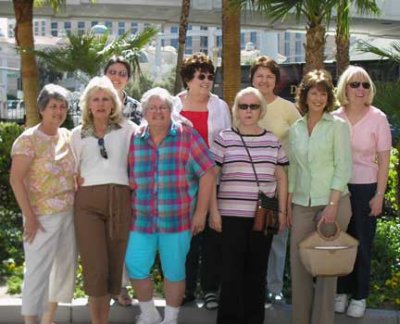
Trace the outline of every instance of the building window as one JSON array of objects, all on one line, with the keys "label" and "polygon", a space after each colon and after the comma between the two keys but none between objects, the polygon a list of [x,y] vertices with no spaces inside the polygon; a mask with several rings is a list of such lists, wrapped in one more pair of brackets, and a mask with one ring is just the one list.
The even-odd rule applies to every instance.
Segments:
[{"label": "building window", "polygon": [[112,33],[112,21],[105,21],[105,24],[104,24],[107,28],[110,34]]},{"label": "building window", "polygon": [[64,22],[64,29],[66,33],[67,34],[71,32],[71,22],[67,21],[69,22]]},{"label": "building window", "polygon": [[206,54],[208,53],[208,37],[206,36],[200,36],[200,51]]},{"label": "building window", "polygon": [[131,22],[131,33],[133,34],[137,34],[138,32],[138,23],[134,22]]},{"label": "building window", "polygon": [[190,30],[192,30],[192,25],[190,24],[188,24],[187,28],[188,32]]},{"label": "building window", "polygon": [[295,52],[296,58],[302,56],[302,34],[300,33],[296,33],[295,42]]},{"label": "building window", "polygon": [[216,46],[219,48],[223,47],[222,46],[222,35],[218,35],[217,37],[216,35]]},{"label": "building window", "polygon": [[170,45],[176,49],[178,49],[178,39],[176,38],[174,38],[170,40]]},{"label": "building window", "polygon": [[240,38],[241,49],[244,49],[245,47],[245,33],[241,33]]},{"label": "building window", "polygon": [[251,33],[250,31],[250,40],[255,46],[257,43],[257,33],[256,31],[252,31]]},{"label": "building window", "polygon": [[125,22],[118,22],[118,35],[120,35],[120,36],[124,34],[125,32]]},{"label": "building window", "polygon": [[57,35],[58,37],[58,23],[56,22],[51,22],[51,35],[56,37]]},{"label": "building window", "polygon": [[285,31],[284,38],[284,55],[289,58],[290,61],[291,52],[290,54],[290,33],[286,32]]},{"label": "building window", "polygon": [[41,35],[44,36],[46,35],[46,21],[41,21]]},{"label": "building window", "polygon": [[192,36],[188,36],[186,39],[185,50],[185,54],[187,55],[191,55],[193,53],[192,44]]},{"label": "building window", "polygon": [[77,25],[78,27],[78,34],[81,35],[85,33],[85,22],[81,21],[79,21]]},{"label": "building window", "polygon": [[37,36],[39,35],[39,23],[40,22],[36,21],[34,23],[34,35]]},{"label": "building window", "polygon": [[200,26],[200,30],[202,30],[207,31],[208,29],[208,27],[206,26]]},{"label": "building window", "polygon": [[178,26],[173,26],[170,28],[170,32],[173,34],[177,34],[178,32]]},{"label": "building window", "polygon": [[98,21],[91,21],[91,27],[92,27],[98,24]]}]

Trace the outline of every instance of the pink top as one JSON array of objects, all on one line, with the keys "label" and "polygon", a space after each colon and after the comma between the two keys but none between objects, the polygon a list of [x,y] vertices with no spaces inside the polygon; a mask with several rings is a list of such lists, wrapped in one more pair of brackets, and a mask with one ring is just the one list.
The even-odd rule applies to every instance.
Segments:
[{"label": "pink top", "polygon": [[346,120],[350,126],[351,131],[352,153],[352,159],[353,163],[352,176],[350,183],[355,184],[359,184],[376,183],[378,170],[377,157],[376,153],[389,150],[391,149],[391,142],[392,142],[389,124],[385,114],[376,107],[370,106],[369,110],[362,119],[352,126],[343,107],[340,108],[333,113],[334,115],[339,116]]}]

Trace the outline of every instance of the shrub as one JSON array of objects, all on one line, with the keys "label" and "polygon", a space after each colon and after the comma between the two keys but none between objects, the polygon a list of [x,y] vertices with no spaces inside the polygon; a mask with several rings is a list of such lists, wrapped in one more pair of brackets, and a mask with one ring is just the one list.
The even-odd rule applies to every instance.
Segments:
[{"label": "shrub", "polygon": [[[16,138],[24,129],[15,123],[0,123],[0,226],[0,277],[8,276],[14,273],[14,268],[22,265],[23,261],[22,236],[22,218],[20,212],[9,183],[9,171],[11,163],[10,153],[12,144]],[[14,267],[9,266],[14,264]]]}]

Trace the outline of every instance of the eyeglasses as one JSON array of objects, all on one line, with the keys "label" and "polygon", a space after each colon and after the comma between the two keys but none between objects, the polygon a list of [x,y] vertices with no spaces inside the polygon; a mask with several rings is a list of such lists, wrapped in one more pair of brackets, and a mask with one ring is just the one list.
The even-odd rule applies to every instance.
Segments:
[{"label": "eyeglasses", "polygon": [[214,80],[214,76],[213,74],[209,74],[207,75],[203,73],[199,74],[197,78],[202,81],[206,79],[206,77],[209,81],[213,81]]},{"label": "eyeglasses", "polygon": [[369,82],[350,82],[349,85],[351,88],[355,89],[359,88],[359,87],[361,84],[364,89],[370,89],[371,85]]},{"label": "eyeglasses", "polygon": [[170,109],[168,108],[170,107],[164,106],[151,106],[147,109],[151,112],[155,112],[157,111],[164,112]]},{"label": "eyeglasses", "polygon": [[109,74],[113,76],[118,75],[120,77],[124,78],[128,76],[128,72],[126,71],[117,71],[112,69],[108,69],[110,70],[107,70],[106,74]]},{"label": "eyeglasses", "polygon": [[100,148],[100,154],[104,159],[108,159],[108,154],[106,150],[105,145],[104,138],[99,138],[98,140],[98,144]]},{"label": "eyeglasses", "polygon": [[256,110],[260,109],[261,105],[257,104],[239,104],[238,107],[240,110],[248,110],[249,107],[250,109],[251,110]]}]

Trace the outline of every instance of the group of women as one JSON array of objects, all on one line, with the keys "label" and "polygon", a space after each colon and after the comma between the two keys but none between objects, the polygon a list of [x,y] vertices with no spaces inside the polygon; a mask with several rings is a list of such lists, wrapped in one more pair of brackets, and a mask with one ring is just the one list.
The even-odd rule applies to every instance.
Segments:
[{"label": "group of women", "polygon": [[[383,112],[371,105],[376,89],[367,72],[361,67],[350,66],[339,79],[336,98],[331,74],[324,70],[316,70],[306,73],[298,87],[295,105],[279,97],[275,90],[280,80],[279,65],[266,56],[259,57],[251,67],[251,86],[237,93],[232,109],[232,118],[226,103],[211,93],[215,67],[206,55],[197,53],[184,60],[181,73],[186,90],[177,95],[172,113],[180,122],[194,127],[208,146],[216,165],[217,186],[211,191],[207,230],[203,236],[193,236],[186,263],[186,298],[194,297],[199,250],[202,245],[202,285],[207,309],[218,309],[217,324],[264,323],[265,280],[268,268],[268,290],[276,296],[281,296],[287,236],[290,227],[290,256],[292,287],[292,322],[298,324],[333,324],[335,310],[357,318],[364,315],[368,293],[372,242],[374,237],[377,216],[381,213],[388,174],[391,140],[389,125]],[[71,300],[73,291],[76,259],[75,239],[82,262],[85,291],[88,295],[92,323],[107,323],[111,297],[121,295],[121,281],[131,219],[131,191],[129,186],[127,158],[132,134],[143,131],[136,125],[141,122],[140,104],[123,92],[130,76],[130,66],[123,58],[113,57],[104,70],[105,76],[92,78],[81,96],[82,124],[70,132],[60,127],[68,114],[69,92],[57,85],[46,85],[38,96],[38,107],[41,117],[41,124],[26,130],[15,142],[12,149],[11,185],[24,216],[24,246],[26,262],[22,311],[26,323],[36,323],[39,316],[42,324],[53,323],[57,303]],[[353,273],[345,277],[314,278],[306,271],[299,257],[298,243],[314,231],[318,222],[337,224],[361,242]],[[259,190],[270,197],[277,196],[279,203],[279,234],[275,236],[252,230]],[[337,99],[342,107],[334,111]],[[176,316],[173,321],[163,323],[177,323]],[[142,318],[141,323],[151,323]]]}]

